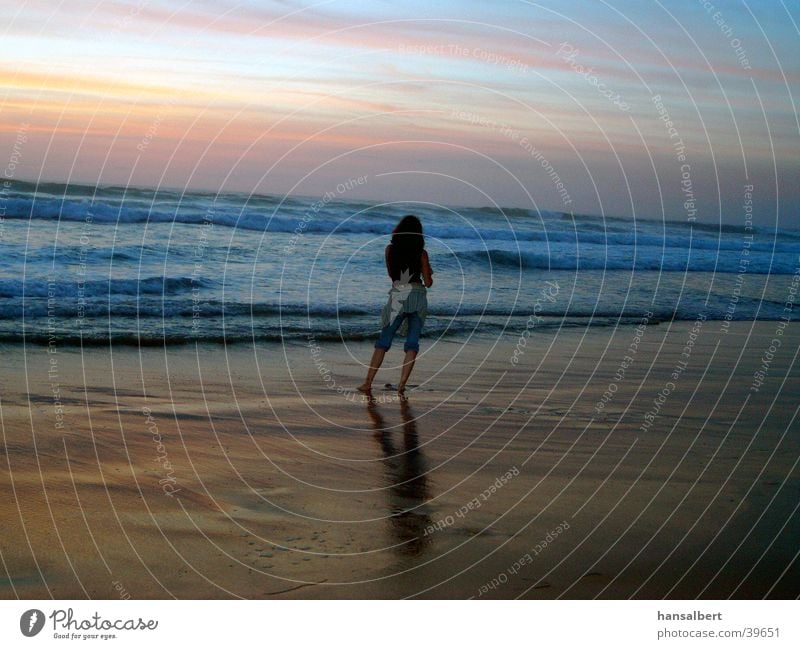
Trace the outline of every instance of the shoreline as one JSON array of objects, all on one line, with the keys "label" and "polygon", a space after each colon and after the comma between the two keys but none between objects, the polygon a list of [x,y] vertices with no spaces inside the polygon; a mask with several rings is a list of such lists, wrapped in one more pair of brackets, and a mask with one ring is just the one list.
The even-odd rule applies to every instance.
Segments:
[{"label": "shoreline", "polygon": [[[312,338],[327,345],[371,343],[378,336],[378,330],[355,334],[350,333],[345,337],[333,332],[317,333],[311,328],[306,335],[293,332],[285,336],[274,334],[243,337],[239,334],[211,339],[194,337],[177,334],[168,336],[166,344],[163,338],[140,338],[133,334],[116,334],[111,338],[83,337],[79,334],[53,335],[38,332],[12,340],[0,336],[0,348],[12,349],[28,346],[34,349],[47,347],[53,344],[65,349],[97,349],[117,346],[128,349],[177,348],[192,349],[198,346],[212,350],[228,347],[246,347],[254,345],[303,346]],[[510,322],[502,325],[491,323],[479,325],[466,337],[462,331],[438,337],[435,342],[463,344],[468,340],[477,340],[484,343],[508,336],[512,331],[512,325],[520,327],[533,316],[542,320],[530,329],[537,335],[545,336],[560,332],[607,330],[631,329],[637,327],[643,315],[628,315],[615,319],[596,316],[591,324],[586,317],[537,316],[525,313],[517,315],[505,316]],[[788,326],[796,321],[779,318],[767,318],[756,320],[745,319],[739,320],[722,317],[703,317],[707,323],[722,323],[721,329],[740,329],[751,324],[785,322]],[[649,326],[671,327],[694,322],[694,318],[666,318],[650,314],[647,318]],[[434,341],[423,332],[422,340],[429,343]]]}]

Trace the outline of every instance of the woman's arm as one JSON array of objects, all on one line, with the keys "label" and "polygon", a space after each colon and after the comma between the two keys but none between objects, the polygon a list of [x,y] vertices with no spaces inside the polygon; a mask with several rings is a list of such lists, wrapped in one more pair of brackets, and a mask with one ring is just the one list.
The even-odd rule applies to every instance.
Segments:
[{"label": "woman's arm", "polygon": [[423,250],[421,257],[421,267],[424,285],[428,288],[432,287],[433,281],[433,272],[430,263],[428,254],[426,250]]}]

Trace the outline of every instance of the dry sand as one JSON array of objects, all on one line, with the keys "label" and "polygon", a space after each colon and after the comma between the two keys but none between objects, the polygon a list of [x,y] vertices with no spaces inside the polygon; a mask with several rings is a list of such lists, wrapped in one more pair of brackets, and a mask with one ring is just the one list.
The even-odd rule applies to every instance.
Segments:
[{"label": "dry sand", "polygon": [[[516,339],[445,341],[423,345],[408,403],[400,403],[391,391],[375,391],[376,404],[335,390],[360,384],[370,345],[322,344],[318,355],[303,345],[200,347],[86,349],[13,346],[2,348],[0,597],[9,598],[272,598],[468,598],[658,598],[797,597],[800,593],[800,516],[797,354],[800,338],[791,324],[758,392],[750,390],[778,323],[734,323],[726,335],[718,322],[705,322],[688,357],[682,356],[693,322],[650,324],[621,381],[614,378],[634,337],[634,326],[534,332],[516,366],[510,362]],[[395,381],[401,352],[394,349],[378,381]],[[667,393],[650,428],[641,428],[661,391]],[[611,382],[617,390],[600,414],[594,408]],[[681,359],[688,361],[676,380],[670,377]]]}]

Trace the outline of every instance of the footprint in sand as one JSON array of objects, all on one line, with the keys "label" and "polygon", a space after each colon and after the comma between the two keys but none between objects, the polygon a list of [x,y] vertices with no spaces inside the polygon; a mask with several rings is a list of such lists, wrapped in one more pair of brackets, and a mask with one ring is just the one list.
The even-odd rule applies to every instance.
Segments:
[{"label": "footprint in sand", "polygon": [[595,582],[608,581],[608,577],[602,573],[598,572],[591,572],[582,576],[580,580],[587,580],[591,582]]}]

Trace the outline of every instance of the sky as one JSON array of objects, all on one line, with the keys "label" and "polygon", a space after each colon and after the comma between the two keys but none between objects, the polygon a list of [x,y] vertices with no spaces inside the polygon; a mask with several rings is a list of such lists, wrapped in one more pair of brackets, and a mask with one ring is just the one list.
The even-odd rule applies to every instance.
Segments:
[{"label": "sky", "polygon": [[589,214],[743,224],[745,192],[751,187],[755,224],[800,229],[800,124],[797,113],[800,72],[800,1],[747,2],[694,0],[648,1],[429,1],[131,0],[21,0],[0,3],[0,168],[21,179],[321,196],[344,183],[348,198],[375,201],[417,201],[448,205],[521,207]]}]

